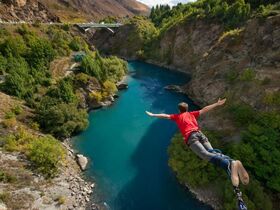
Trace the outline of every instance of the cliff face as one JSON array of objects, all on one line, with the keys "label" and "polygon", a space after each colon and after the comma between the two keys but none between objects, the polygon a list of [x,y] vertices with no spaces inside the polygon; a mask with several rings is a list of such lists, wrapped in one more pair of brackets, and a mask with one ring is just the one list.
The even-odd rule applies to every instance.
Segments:
[{"label": "cliff face", "polygon": [[[268,92],[280,91],[278,82],[280,77],[280,56],[279,52],[280,44],[280,16],[276,16],[265,19],[267,20],[253,19],[249,20],[243,28],[225,32],[223,26],[213,23],[209,24],[199,20],[177,24],[162,35],[158,40],[154,41],[150,55],[145,59],[149,62],[176,69],[192,74],[192,81],[184,90],[202,105],[212,102],[218,98],[230,94],[235,95],[242,100],[250,104],[256,108],[266,108],[261,102]],[[135,53],[145,47],[134,44],[137,48],[132,52],[128,48],[132,43],[123,37],[129,37],[133,33],[137,33],[137,29],[132,25],[127,25],[120,28],[113,37],[104,31],[97,32],[92,39],[93,43],[104,52],[116,54],[130,58],[140,57]]]},{"label": "cliff face", "polygon": [[37,20],[37,21],[44,22],[55,22],[59,21],[59,18],[55,15],[51,13],[45,5],[41,3],[36,0],[2,0],[0,3],[0,19],[3,21],[31,21],[33,22]]}]

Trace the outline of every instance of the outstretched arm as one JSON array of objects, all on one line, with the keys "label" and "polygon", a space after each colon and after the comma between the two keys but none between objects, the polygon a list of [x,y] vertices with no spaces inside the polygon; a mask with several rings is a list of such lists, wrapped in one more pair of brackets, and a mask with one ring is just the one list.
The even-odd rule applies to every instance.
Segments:
[{"label": "outstretched arm", "polygon": [[226,99],[221,99],[223,100],[219,99],[218,102],[215,103],[207,106],[200,110],[199,113],[202,114],[203,114],[217,107],[218,106],[219,106],[223,105],[226,101]]},{"label": "outstretched arm", "polygon": [[163,119],[170,119],[170,115],[166,114],[154,114],[150,112],[146,111],[146,114],[152,117],[155,117]]}]

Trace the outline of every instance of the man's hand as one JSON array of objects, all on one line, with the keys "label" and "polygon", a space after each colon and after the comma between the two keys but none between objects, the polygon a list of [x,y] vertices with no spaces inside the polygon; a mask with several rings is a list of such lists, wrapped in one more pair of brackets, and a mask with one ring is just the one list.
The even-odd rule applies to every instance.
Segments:
[{"label": "man's hand", "polygon": [[215,103],[211,105],[209,105],[205,107],[199,111],[201,113],[199,114],[204,114],[215,108],[215,107],[223,105],[226,101],[226,99],[222,99],[222,101],[219,97],[219,100]]},{"label": "man's hand", "polygon": [[155,117],[163,119],[170,119],[170,115],[162,113],[163,114],[156,114],[146,111],[146,114],[152,117]]},{"label": "man's hand", "polygon": [[221,106],[222,105],[226,102],[226,99],[222,99],[222,101],[219,97],[217,104],[217,105]]},{"label": "man's hand", "polygon": [[154,116],[154,114],[150,112],[146,111],[146,114],[152,117]]}]

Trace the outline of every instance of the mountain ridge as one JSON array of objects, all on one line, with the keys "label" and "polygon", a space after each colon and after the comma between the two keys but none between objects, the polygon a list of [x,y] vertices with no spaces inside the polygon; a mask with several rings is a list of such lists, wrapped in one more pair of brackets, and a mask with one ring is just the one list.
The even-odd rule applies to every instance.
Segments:
[{"label": "mountain ridge", "polygon": [[36,21],[45,22],[77,22],[98,21],[108,16],[118,17],[116,18],[130,17],[136,15],[148,15],[150,11],[149,7],[142,3],[135,0],[0,0],[0,19],[3,21],[28,21],[32,22]]}]

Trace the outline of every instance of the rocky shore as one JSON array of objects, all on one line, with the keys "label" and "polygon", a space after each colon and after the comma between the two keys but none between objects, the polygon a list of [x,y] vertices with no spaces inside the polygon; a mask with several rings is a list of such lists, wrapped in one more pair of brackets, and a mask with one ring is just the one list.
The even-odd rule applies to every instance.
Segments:
[{"label": "rocky shore", "polygon": [[[49,180],[44,178],[44,177],[30,171],[30,164],[21,153],[15,152],[11,153],[0,150],[0,157],[1,171],[6,171],[9,175],[9,179],[8,183],[0,182],[0,192],[2,203],[0,202],[1,210],[16,209],[38,209],[42,210],[47,209],[58,209],[69,210],[73,209],[84,210],[87,204],[90,200],[90,197],[93,191],[95,184],[84,180],[82,177],[81,171],[75,160],[75,156],[68,150],[65,163],[61,166],[59,175],[53,179]],[[94,210],[99,208],[93,203]],[[11,199],[12,197],[18,199]]]}]

